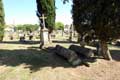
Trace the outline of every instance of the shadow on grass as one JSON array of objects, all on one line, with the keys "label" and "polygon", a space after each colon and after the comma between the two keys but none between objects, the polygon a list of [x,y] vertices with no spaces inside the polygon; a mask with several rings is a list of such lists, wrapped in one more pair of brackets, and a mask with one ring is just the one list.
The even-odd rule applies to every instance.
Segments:
[{"label": "shadow on grass", "polygon": [[0,65],[12,66],[15,67],[13,66],[18,66],[24,63],[24,64],[29,65],[29,66],[25,68],[29,68],[31,71],[32,72],[36,71],[44,67],[50,67],[54,68],[59,67],[63,67],[67,68],[68,67],[73,67],[69,64],[68,64],[66,60],[62,59],[53,53],[49,52],[47,51],[49,50],[40,50],[32,49],[29,49],[25,50],[0,50]]},{"label": "shadow on grass", "polygon": [[[13,66],[18,66],[22,64],[30,65],[24,68],[28,68],[32,71],[31,72],[37,71],[42,68],[46,67],[50,67],[54,68],[59,67],[63,67],[65,68],[74,67],[68,63],[65,59],[63,59],[55,54],[54,53],[53,51],[55,51],[50,49],[54,49],[52,47],[48,49],[41,50],[37,47],[30,47],[27,49],[11,50],[4,50],[0,49],[0,65],[12,66],[15,67]],[[120,61],[120,50],[111,50],[111,53],[114,60],[119,61]]]},{"label": "shadow on grass", "polygon": [[25,45],[29,44],[27,45],[34,44],[39,44],[41,42],[39,41],[22,41],[24,42],[16,41],[4,41],[0,42],[1,43],[5,44],[3,43],[8,44],[27,44]]},{"label": "shadow on grass", "polygon": [[110,53],[111,51],[111,55],[113,59],[113,60],[120,61],[120,50],[111,50]]}]

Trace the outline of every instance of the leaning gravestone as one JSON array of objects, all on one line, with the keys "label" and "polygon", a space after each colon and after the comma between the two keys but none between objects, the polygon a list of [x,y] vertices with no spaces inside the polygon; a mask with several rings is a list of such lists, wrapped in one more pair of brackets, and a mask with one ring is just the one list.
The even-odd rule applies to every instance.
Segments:
[{"label": "leaning gravestone", "polygon": [[74,66],[81,64],[82,61],[81,60],[74,51],[67,49],[59,45],[56,45],[56,49],[55,47],[56,51],[55,52],[56,54],[61,56],[68,60],[68,62],[72,64]]},{"label": "leaning gravestone", "polygon": [[94,56],[94,52],[90,49],[81,47],[82,46],[72,45],[69,47],[69,49],[74,51],[80,56],[85,56],[86,58],[90,58]]}]

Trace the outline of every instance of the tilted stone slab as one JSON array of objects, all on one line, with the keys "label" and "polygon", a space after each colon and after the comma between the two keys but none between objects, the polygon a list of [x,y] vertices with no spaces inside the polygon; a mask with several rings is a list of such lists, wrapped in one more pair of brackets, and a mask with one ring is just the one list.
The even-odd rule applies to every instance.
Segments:
[{"label": "tilted stone slab", "polygon": [[69,47],[69,49],[74,51],[75,52],[80,56],[82,56],[82,55],[86,57],[86,58],[90,58],[94,56],[94,52],[90,49],[81,47],[82,46],[72,45]]},{"label": "tilted stone slab", "polygon": [[58,46],[57,44],[55,49],[56,49],[55,53],[63,57],[68,60],[68,62],[75,66],[81,64],[81,60],[75,52],[71,50],[65,48],[59,45]]}]

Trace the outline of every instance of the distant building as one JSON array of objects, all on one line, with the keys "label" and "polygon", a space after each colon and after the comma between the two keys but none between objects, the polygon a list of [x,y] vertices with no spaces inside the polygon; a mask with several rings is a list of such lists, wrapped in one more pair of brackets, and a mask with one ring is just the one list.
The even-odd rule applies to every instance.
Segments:
[{"label": "distant building", "polygon": [[15,32],[15,26],[11,25],[7,25],[9,26],[6,26],[5,30],[4,28],[5,32]]}]

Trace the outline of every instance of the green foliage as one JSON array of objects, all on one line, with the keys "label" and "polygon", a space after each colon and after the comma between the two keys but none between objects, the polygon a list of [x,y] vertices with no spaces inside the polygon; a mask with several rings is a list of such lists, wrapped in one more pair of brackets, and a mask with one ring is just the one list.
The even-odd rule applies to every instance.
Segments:
[{"label": "green foliage", "polygon": [[38,30],[39,26],[40,25],[34,24],[35,25],[31,24],[25,24],[23,25],[17,25],[16,30],[18,30],[29,31],[33,31]]},{"label": "green foliage", "polygon": [[55,0],[36,0],[37,6],[37,10],[40,15],[37,17],[39,17],[43,14],[45,14],[45,17],[47,17],[46,21],[45,19],[46,27],[47,28],[48,28],[50,33],[51,31],[52,33],[53,28],[54,30],[55,24]]},{"label": "green foliage", "polygon": [[0,0],[0,41],[2,41],[4,34],[4,24],[5,26],[4,17],[4,10],[2,0]]},{"label": "green foliage", "polygon": [[0,41],[2,41],[4,36],[4,28],[1,28],[0,26]]},{"label": "green foliage", "polygon": [[72,11],[73,17],[73,22],[77,31],[80,33],[82,33],[89,32],[91,29],[95,31],[95,33],[100,40],[109,41],[109,40],[118,38],[120,34],[120,0],[73,0],[73,7]]},{"label": "green foliage", "polygon": [[59,30],[63,30],[64,28],[64,24],[61,22],[56,22],[55,25],[55,29]]}]

